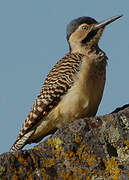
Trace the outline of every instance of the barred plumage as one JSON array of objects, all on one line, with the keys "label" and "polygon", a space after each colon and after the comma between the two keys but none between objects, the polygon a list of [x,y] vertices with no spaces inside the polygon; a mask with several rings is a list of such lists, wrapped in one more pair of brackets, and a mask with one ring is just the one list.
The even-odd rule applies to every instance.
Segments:
[{"label": "barred plumage", "polygon": [[[24,144],[22,139],[22,142],[21,140],[23,136],[32,130],[31,133],[28,134],[28,137],[32,135],[33,134],[35,130],[33,129],[36,124],[45,116],[48,114],[51,109],[57,105],[61,98],[66,92],[67,94],[68,89],[72,86],[74,82],[74,78],[76,74],[79,70],[80,65],[82,60],[82,58],[84,55],[78,53],[72,54],[74,53],[68,53],[66,56],[56,63],[56,65],[55,65],[47,76],[42,89],[35,102],[24,123],[17,139],[13,145],[11,149],[11,151],[13,151],[17,150],[17,144],[20,144],[19,139],[21,142],[21,148],[27,143],[24,138]],[[19,145],[18,148],[19,150]]]},{"label": "barred plumage", "polygon": [[92,18],[88,17],[81,17],[72,21],[67,28],[67,38],[70,48],[70,52],[63,58],[59,61],[55,65],[47,76],[42,89],[26,119],[23,125],[18,137],[9,151],[14,152],[24,147],[27,144],[34,142],[38,142],[45,136],[54,131],[56,128],[63,127],[68,124],[79,118],[87,117],[95,115],[99,106],[102,97],[105,84],[106,68],[107,58],[105,53],[98,47],[98,43],[101,36],[106,25],[112,22],[121,17],[122,16],[117,16],[104,21],[99,23]]}]

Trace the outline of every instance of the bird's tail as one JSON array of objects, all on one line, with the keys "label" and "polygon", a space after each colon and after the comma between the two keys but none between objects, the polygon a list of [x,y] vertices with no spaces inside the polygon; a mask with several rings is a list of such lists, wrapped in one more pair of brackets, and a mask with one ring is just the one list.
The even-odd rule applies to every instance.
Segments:
[{"label": "bird's tail", "polygon": [[25,134],[21,137],[22,136],[18,136],[18,137],[10,149],[11,150],[9,151],[14,153],[19,150],[23,148],[27,143],[27,141],[32,134],[33,134],[34,130],[31,131]]}]

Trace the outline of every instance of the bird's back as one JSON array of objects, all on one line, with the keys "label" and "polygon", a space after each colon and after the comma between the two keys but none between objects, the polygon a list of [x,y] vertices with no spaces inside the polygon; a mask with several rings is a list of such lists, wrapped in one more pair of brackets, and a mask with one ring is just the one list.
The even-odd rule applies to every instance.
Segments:
[{"label": "bird's back", "polygon": [[[53,108],[57,106],[57,105],[60,101],[61,97],[66,94],[69,89],[70,89],[74,82],[74,78],[79,71],[82,60],[82,59],[84,55],[77,53],[68,53],[66,56],[56,63],[56,64],[52,69],[47,76],[42,89],[35,102],[24,123],[22,127],[18,137],[11,148],[10,151],[14,151],[21,148],[27,143],[31,143],[32,139],[34,138],[30,138],[35,131],[37,127],[42,121],[46,122],[46,118],[49,113]],[[48,134],[50,130],[53,127],[51,127],[47,129],[48,124],[46,123],[46,131],[48,132],[44,132],[42,136],[44,136],[44,134]]]}]

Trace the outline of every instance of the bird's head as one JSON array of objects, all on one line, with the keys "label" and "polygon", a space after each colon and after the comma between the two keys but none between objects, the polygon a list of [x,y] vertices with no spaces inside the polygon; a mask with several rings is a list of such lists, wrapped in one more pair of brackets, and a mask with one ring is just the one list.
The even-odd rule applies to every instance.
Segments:
[{"label": "bird's head", "polygon": [[116,16],[100,22],[98,22],[94,19],[90,17],[80,17],[71,21],[68,25],[67,28],[67,39],[69,44],[70,50],[75,52],[79,50],[79,48],[85,47],[85,49],[89,49],[89,48],[98,46],[98,43],[104,29],[106,25],[110,24],[111,23],[121,17],[122,15],[118,16]]}]

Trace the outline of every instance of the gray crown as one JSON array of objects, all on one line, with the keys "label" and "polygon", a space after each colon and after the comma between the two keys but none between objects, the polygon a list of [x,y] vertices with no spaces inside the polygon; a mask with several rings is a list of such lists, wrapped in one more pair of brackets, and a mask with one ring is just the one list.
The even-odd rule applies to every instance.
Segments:
[{"label": "gray crown", "polygon": [[91,25],[89,24],[94,24],[98,22],[94,19],[93,18],[84,16],[85,17],[80,17],[71,21],[67,26],[67,31],[66,29],[67,35],[67,40],[69,40],[69,38],[71,35],[78,27],[79,26],[84,23],[88,24]]}]

